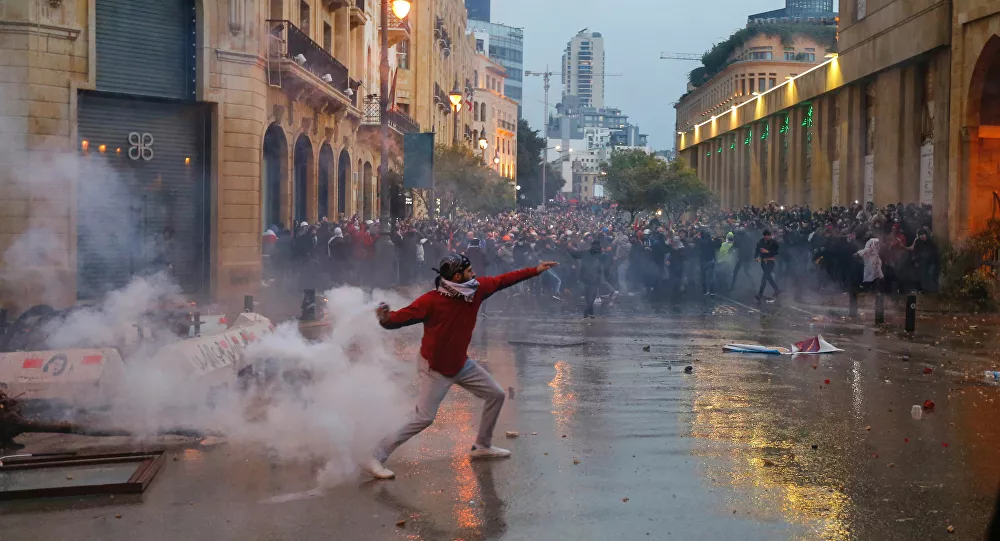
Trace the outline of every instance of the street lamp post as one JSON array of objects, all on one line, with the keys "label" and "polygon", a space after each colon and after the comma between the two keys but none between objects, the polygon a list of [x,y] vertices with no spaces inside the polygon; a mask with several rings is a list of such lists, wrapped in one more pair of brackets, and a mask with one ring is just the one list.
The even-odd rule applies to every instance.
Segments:
[{"label": "street lamp post", "polygon": [[545,191],[546,181],[546,176],[547,168],[550,162],[547,154],[549,150],[556,150],[559,152],[559,156],[558,160],[561,160],[563,152],[572,153],[572,148],[563,151],[561,145],[557,145],[553,147],[548,147],[543,150],[542,173],[542,210],[545,210],[547,203],[547,199]]},{"label": "street lamp post", "polygon": [[456,80],[453,90],[449,94],[449,100],[450,100],[454,116],[453,123],[453,145],[458,145],[458,114],[461,110],[462,107],[463,95]]},{"label": "street lamp post", "polygon": [[[395,253],[389,239],[391,216],[391,186],[388,173],[390,140],[390,135],[388,114],[389,108],[389,47],[388,40],[390,0],[380,0],[380,23],[381,32],[380,43],[381,47],[379,77],[380,81],[379,100],[381,144],[380,150],[379,181],[381,194],[380,199],[380,228],[381,234],[375,247],[377,261],[383,278],[380,282],[387,287],[393,282],[393,274]],[[393,13],[402,20],[408,15],[411,5],[411,0],[391,0]]]}]

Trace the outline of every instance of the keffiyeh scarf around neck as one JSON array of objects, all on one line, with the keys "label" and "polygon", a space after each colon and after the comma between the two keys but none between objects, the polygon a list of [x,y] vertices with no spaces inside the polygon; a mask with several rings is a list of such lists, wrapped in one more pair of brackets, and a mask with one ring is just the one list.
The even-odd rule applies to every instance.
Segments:
[{"label": "keffiyeh scarf around neck", "polygon": [[450,298],[461,297],[467,302],[472,302],[477,290],[479,286],[479,282],[475,279],[462,283],[456,283],[442,278],[437,288],[438,292]]}]

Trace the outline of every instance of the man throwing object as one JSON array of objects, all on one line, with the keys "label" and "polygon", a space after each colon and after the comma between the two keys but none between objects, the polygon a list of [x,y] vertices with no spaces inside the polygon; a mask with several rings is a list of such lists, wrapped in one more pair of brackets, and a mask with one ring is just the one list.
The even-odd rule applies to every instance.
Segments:
[{"label": "man throwing object", "polygon": [[496,292],[538,275],[556,266],[556,262],[540,262],[538,266],[478,280],[467,257],[452,253],[441,261],[435,283],[436,288],[420,297],[407,307],[394,312],[385,304],[380,305],[376,312],[380,324],[387,329],[396,329],[419,323],[425,324],[421,345],[417,405],[408,422],[395,434],[384,439],[375,451],[373,459],[364,467],[368,474],[378,479],[391,479],[396,474],[382,465],[397,448],[432,424],[441,403],[452,385],[457,384],[485,402],[477,439],[470,451],[470,458],[497,458],[510,456],[510,451],[492,446],[493,432],[506,395],[489,373],[467,355],[480,306],[488,298]]}]

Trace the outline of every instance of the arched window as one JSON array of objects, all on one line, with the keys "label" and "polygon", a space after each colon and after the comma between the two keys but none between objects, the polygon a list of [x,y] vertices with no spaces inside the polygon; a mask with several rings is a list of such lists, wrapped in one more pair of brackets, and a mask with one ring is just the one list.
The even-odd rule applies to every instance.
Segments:
[{"label": "arched window", "polygon": [[479,113],[479,108],[478,103],[474,102],[473,108],[474,114],[474,121],[478,121],[480,120]]},{"label": "arched window", "polygon": [[481,104],[480,119],[483,121],[485,121],[487,117],[487,106],[485,102]]}]

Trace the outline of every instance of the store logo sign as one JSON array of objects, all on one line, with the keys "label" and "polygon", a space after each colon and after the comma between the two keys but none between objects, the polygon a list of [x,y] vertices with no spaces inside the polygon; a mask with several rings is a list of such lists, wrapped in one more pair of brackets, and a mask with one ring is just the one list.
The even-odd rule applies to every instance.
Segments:
[{"label": "store logo sign", "polygon": [[130,132],[128,138],[130,146],[128,153],[129,158],[133,160],[137,160],[141,159],[145,161],[149,161],[153,158],[154,154],[153,148],[154,140],[153,136],[149,133]]}]

